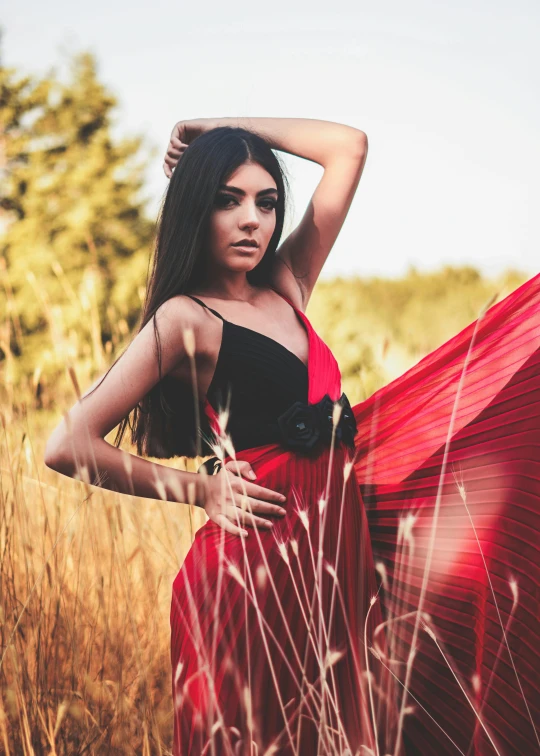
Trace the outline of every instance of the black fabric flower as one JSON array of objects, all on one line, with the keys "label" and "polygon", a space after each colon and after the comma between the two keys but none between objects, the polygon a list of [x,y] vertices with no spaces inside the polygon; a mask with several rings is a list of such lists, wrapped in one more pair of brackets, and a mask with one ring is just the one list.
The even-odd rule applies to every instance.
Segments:
[{"label": "black fabric flower", "polygon": [[342,407],[341,415],[338,427],[341,432],[340,440],[348,446],[354,448],[354,442],[357,430],[357,423],[351,406],[347,396],[343,393],[338,401]]},{"label": "black fabric flower", "polygon": [[342,408],[339,421],[335,430],[335,441],[344,443],[348,446],[353,447],[357,426],[351,406],[344,392],[341,396],[335,403],[327,394],[317,403],[313,406],[319,417],[319,423],[322,429],[322,439],[327,445],[331,443],[333,424],[333,413],[335,404],[340,404]]},{"label": "black fabric flower", "polygon": [[340,419],[335,431],[335,443],[341,442],[353,448],[357,426],[351,406],[344,392],[341,396],[335,403],[327,393],[319,402],[310,405],[300,401],[293,403],[277,420],[283,443],[286,447],[297,450],[311,450],[318,444],[330,445],[332,437],[334,404],[338,403],[342,405]]},{"label": "black fabric flower", "polygon": [[277,419],[278,426],[282,435],[282,441],[288,448],[310,450],[316,445],[319,440],[321,433],[318,425],[317,418],[313,410],[313,406],[300,401],[296,401],[283,413]]},{"label": "black fabric flower", "polygon": [[[321,428],[322,441],[327,445],[331,444],[332,428],[332,422],[334,403],[327,393],[320,401],[312,405],[313,409],[317,416],[318,423]],[[338,435],[336,432],[336,440],[338,440]]]}]

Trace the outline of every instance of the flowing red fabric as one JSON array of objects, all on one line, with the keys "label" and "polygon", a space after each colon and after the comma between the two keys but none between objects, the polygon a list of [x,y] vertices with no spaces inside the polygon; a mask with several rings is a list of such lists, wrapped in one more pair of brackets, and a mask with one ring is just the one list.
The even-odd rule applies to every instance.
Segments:
[{"label": "flowing red fabric", "polygon": [[[249,461],[261,485],[287,494],[287,515],[269,531],[250,528],[246,539],[227,533],[210,520],[199,530],[174,583],[171,610],[171,651],[174,710],[174,754],[412,754],[540,754],[540,562],[538,549],[540,522],[540,275],[532,278],[402,375],[353,408],[358,427],[354,454],[340,443],[309,459],[274,444],[241,450],[234,457]],[[308,402],[315,403],[327,393],[335,400],[341,395],[341,372],[330,350],[314,330],[305,314],[295,308],[309,335]],[[222,430],[219,418],[207,402],[207,414],[217,434]]]}]

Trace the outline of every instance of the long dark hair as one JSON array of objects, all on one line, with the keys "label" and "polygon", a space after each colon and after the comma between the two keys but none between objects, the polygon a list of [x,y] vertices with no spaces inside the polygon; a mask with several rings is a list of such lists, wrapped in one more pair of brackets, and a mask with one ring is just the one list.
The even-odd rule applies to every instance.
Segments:
[{"label": "long dark hair", "polygon": [[177,456],[205,456],[212,453],[210,442],[212,435],[201,401],[197,409],[194,387],[185,385],[168,375],[162,376],[160,340],[155,317],[158,308],[170,298],[197,288],[203,280],[205,243],[210,217],[219,187],[245,162],[257,163],[272,176],[277,186],[276,227],[263,257],[256,267],[245,275],[253,286],[268,286],[274,257],[283,231],[288,181],[280,161],[264,138],[253,131],[227,126],[212,129],[200,135],[191,142],[176,165],[162,201],[156,229],[156,241],[147,284],[139,331],[153,318],[160,380],[120,423],[114,444],[119,447],[128,426],[131,430],[131,441],[136,445],[138,454],[161,458]]}]

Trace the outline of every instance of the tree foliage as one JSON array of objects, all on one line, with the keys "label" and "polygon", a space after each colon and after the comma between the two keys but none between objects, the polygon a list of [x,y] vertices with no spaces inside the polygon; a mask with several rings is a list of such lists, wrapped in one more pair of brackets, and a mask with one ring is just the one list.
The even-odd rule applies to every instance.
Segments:
[{"label": "tree foliage", "polygon": [[117,335],[120,321],[132,322],[138,312],[148,264],[154,224],[145,214],[146,199],[140,195],[144,180],[145,161],[138,157],[144,140],[140,137],[129,137],[115,143],[111,135],[112,116],[117,101],[98,80],[93,56],[84,52],[73,60],[68,83],[62,83],[52,76],[38,80],[28,76],[19,77],[14,69],[0,68],[0,122],[2,126],[1,257],[4,303],[10,318],[3,318],[2,350],[17,358],[18,372],[31,370],[38,364],[45,370],[88,355],[90,350],[95,361],[103,364],[102,345]]}]

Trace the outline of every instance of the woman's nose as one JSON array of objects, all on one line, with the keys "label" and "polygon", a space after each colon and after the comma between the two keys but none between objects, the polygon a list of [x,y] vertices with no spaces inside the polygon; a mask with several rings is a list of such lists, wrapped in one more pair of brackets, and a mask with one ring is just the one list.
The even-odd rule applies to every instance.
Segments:
[{"label": "woman's nose", "polygon": [[245,226],[246,224],[258,226],[259,224],[257,213],[257,209],[255,205],[248,205],[247,207],[246,205],[242,214],[241,225]]}]

